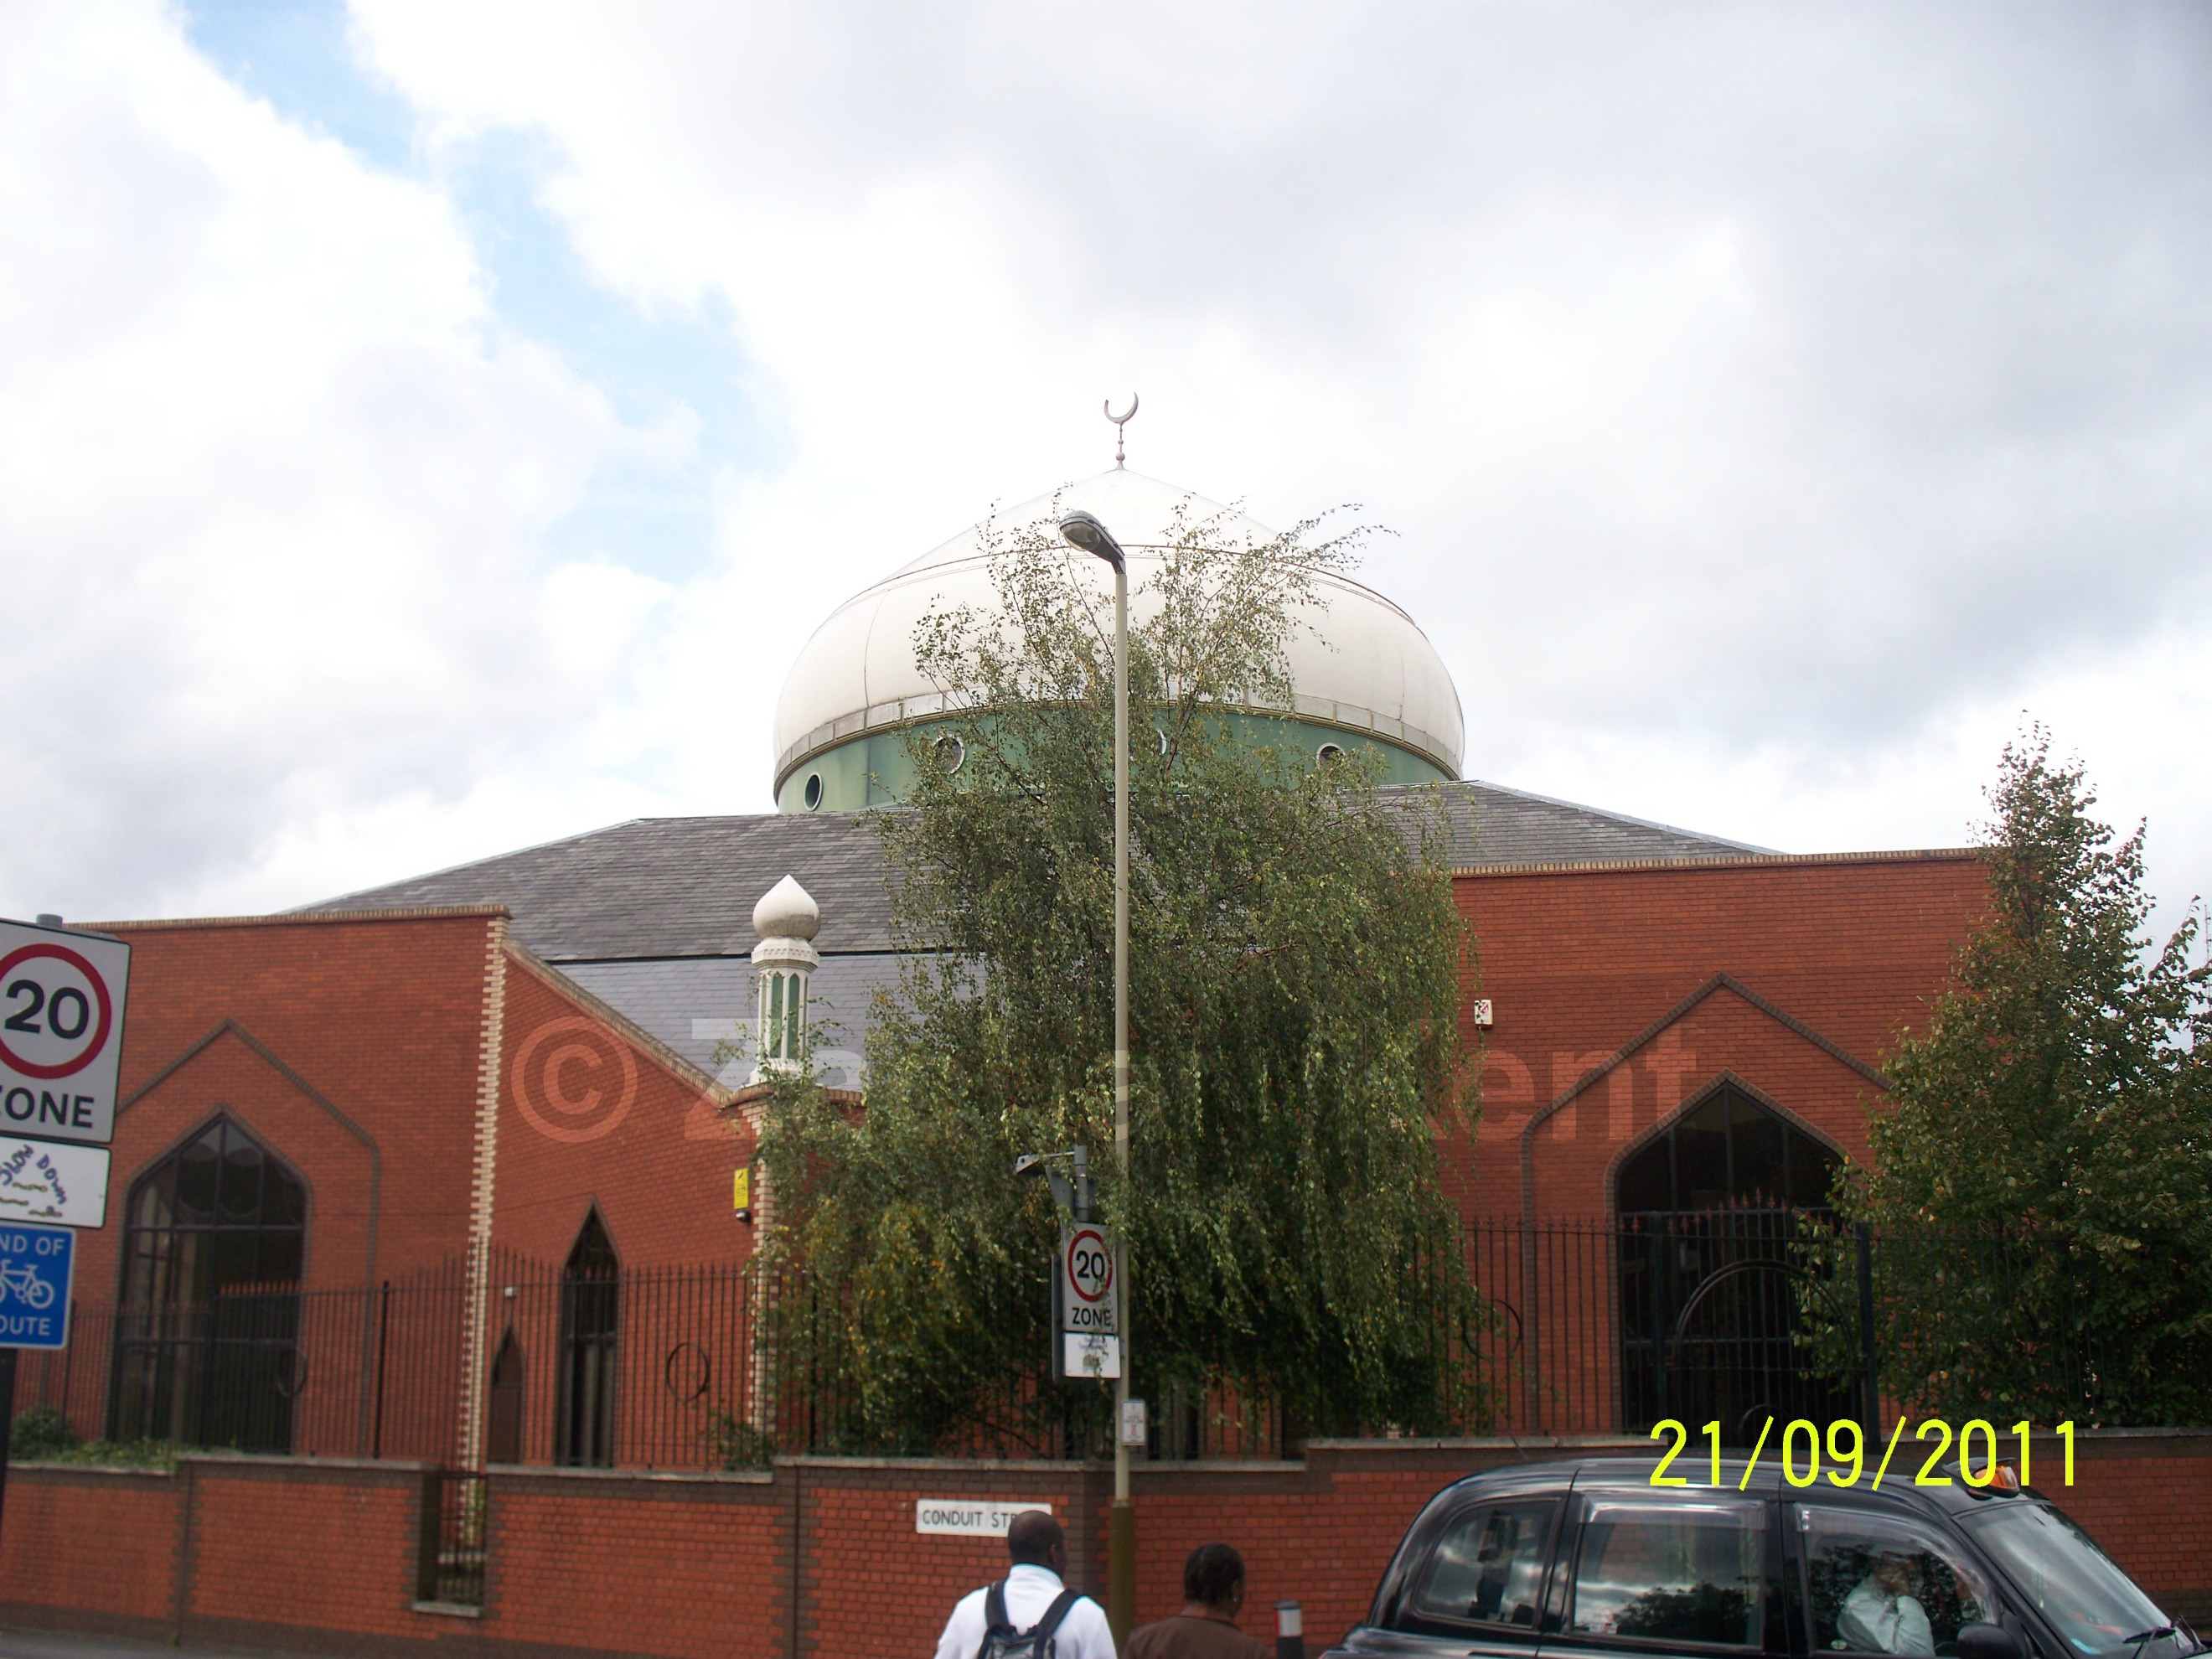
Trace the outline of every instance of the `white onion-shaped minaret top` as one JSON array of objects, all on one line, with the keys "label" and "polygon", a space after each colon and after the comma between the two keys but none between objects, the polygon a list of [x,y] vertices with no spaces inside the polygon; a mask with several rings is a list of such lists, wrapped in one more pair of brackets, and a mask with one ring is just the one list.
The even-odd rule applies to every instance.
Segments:
[{"label": "white onion-shaped minaret top", "polygon": [[790,939],[811,941],[820,927],[820,909],[816,902],[793,877],[787,874],[757,901],[752,914],[753,928],[763,939]]}]

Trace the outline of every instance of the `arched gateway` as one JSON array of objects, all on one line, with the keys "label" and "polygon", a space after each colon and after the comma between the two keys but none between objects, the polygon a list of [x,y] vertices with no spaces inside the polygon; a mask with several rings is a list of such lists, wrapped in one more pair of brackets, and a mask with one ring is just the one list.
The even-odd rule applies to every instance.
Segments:
[{"label": "arched gateway", "polygon": [[1820,1294],[1802,1246],[1807,1229],[1827,1225],[1829,1188],[1840,1158],[1835,1150],[1734,1082],[1722,1082],[1686,1107],[1621,1159],[1613,1194],[1620,1229],[1618,1279],[1621,1421],[1628,1429],[1645,1429],[1664,1417],[1680,1419],[1698,1437],[1707,1422],[1718,1421],[1725,1444],[1752,1444],[1766,1417],[1826,1419],[1854,1415],[1850,1389],[1813,1370],[1798,1334],[1803,1298]]}]

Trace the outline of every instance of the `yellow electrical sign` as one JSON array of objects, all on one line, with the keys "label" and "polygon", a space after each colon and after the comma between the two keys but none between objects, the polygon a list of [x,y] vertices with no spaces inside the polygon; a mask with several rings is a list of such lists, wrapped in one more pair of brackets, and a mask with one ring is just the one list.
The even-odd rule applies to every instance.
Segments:
[{"label": "yellow electrical sign", "polygon": [[732,1209],[741,1218],[749,1218],[750,1208],[750,1182],[751,1171],[749,1165],[735,1170],[732,1183]]}]

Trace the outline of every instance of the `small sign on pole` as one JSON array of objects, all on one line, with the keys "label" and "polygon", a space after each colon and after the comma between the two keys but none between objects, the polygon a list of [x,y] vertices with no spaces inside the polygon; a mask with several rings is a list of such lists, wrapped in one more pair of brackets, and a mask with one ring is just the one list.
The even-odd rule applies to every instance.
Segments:
[{"label": "small sign on pole", "polygon": [[75,1234],[70,1228],[11,1224],[0,1226],[0,1348],[58,1350],[66,1347],[71,1298]]},{"label": "small sign on pole", "polygon": [[0,1133],[106,1146],[112,1138],[131,946],[125,942],[77,931],[0,921]]},{"label": "small sign on pole", "polygon": [[1103,1229],[1091,1222],[1063,1223],[1055,1269],[1054,1380],[1115,1379],[1121,1375],[1120,1291],[1114,1248]]},{"label": "small sign on pole", "polygon": [[0,1135],[0,1223],[48,1224],[96,1230],[103,1226],[111,1156],[106,1148]]}]

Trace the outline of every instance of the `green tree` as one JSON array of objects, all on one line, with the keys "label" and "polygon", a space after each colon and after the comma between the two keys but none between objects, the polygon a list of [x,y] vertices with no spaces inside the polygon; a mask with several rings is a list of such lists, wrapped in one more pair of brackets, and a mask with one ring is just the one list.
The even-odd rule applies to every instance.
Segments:
[{"label": "green tree", "polygon": [[1890,1061],[1891,1106],[1870,1127],[1875,1169],[1856,1172],[1842,1200],[1847,1213],[1881,1227],[1885,1387],[1925,1408],[1984,1416],[2037,1408],[2138,1425],[2207,1421],[2212,1383],[2212,1087],[2208,1087],[2207,969],[2192,960],[2199,925],[2194,915],[2159,949],[2147,934],[2142,829],[2122,842],[2100,820],[2080,763],[2052,761],[2047,732],[2035,726],[2005,750],[1982,838],[1990,904],[1923,1032],[1902,1039]]},{"label": "green tree", "polygon": [[1467,1129],[1456,1018],[1458,975],[1471,945],[1450,893],[1440,805],[1384,805],[1358,754],[1324,764],[1258,744],[1237,709],[1289,707],[1285,650],[1312,611],[1315,574],[1350,562],[1358,534],[1316,540],[1314,520],[1263,546],[1231,545],[1212,523],[1177,521],[1174,554],[1149,580],[1132,645],[1132,1182],[1115,1182],[1111,1157],[1111,613],[1048,521],[991,531],[988,544],[1002,615],[933,611],[917,632],[917,657],[957,714],[910,742],[919,778],[909,802],[880,814],[901,947],[916,952],[873,1014],[865,1112],[840,1114],[808,1083],[779,1084],[765,1121],[762,1155],[781,1212],[769,1260],[805,1264],[818,1303],[807,1362],[844,1380],[857,1436],[880,1444],[951,1444],[1012,1379],[1045,1363],[1055,1216],[1042,1186],[1010,1178],[1016,1155],[1088,1145],[1104,1220],[1128,1242],[1137,1385],[1153,1393],[1225,1383],[1246,1403],[1275,1398],[1307,1427],[1433,1423],[1454,1411],[1440,1331],[1474,1313],[1439,1174],[1438,1133]]}]

